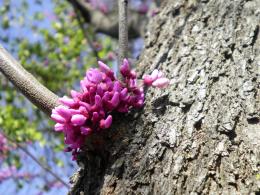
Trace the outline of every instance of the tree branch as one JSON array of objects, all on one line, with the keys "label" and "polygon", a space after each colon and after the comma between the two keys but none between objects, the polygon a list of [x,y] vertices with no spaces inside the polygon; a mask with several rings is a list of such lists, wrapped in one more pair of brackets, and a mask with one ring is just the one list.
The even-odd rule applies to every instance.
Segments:
[{"label": "tree branch", "polygon": [[[110,36],[114,38],[118,38],[118,27],[119,23],[117,10],[116,9],[113,11],[107,14],[105,14],[97,10],[92,8],[88,3],[83,0],[66,0],[73,5],[74,4],[76,5],[78,10],[80,10],[81,13],[85,20],[85,22],[91,24],[95,28],[96,32],[99,32]],[[128,25],[129,37],[130,39],[135,38],[137,38],[144,35],[146,25],[148,22],[148,17],[145,15],[133,10],[129,16],[128,19]]]},{"label": "tree branch", "polygon": [[127,58],[128,46],[128,13],[127,15],[128,9],[127,11],[128,4],[128,0],[118,0],[118,8],[119,15],[118,13],[119,23],[119,43],[118,60],[118,65],[122,64],[124,58]]},{"label": "tree branch", "polygon": [[13,83],[15,87],[21,91],[33,104],[43,111],[50,117],[51,113],[52,109],[59,105],[58,100],[58,96],[49,90],[36,80],[36,78],[24,69],[6,50],[0,45],[0,71],[5,75],[7,79]]},{"label": "tree branch", "polygon": [[99,58],[100,59],[97,51],[94,45],[93,44],[93,43],[85,28],[84,24],[84,20],[83,22],[80,14],[83,14],[80,12],[81,11],[77,9],[77,5],[76,5],[75,1],[72,1],[71,3],[73,7],[76,14],[76,17],[80,27],[90,47],[98,62]]},{"label": "tree branch", "polygon": [[19,143],[12,139],[8,136],[2,131],[3,132],[1,132],[6,139],[12,143],[18,148],[20,149],[26,154],[42,168],[49,173],[56,179],[62,183],[65,187],[70,188],[70,186],[62,179],[55,173],[53,172],[49,166],[45,165],[38,160],[35,156]]}]

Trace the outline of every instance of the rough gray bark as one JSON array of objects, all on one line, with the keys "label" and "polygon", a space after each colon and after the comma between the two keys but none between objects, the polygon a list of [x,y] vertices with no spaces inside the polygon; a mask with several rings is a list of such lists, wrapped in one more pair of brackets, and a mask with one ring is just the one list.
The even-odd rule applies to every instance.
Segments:
[{"label": "rough gray bark", "polygon": [[117,120],[112,129],[101,135],[96,135],[89,139],[85,151],[80,157],[79,164],[81,168],[72,178],[73,185],[70,194],[194,194],[255,194],[260,193],[260,180],[256,178],[260,171],[260,91],[259,87],[260,45],[259,33],[260,15],[260,0],[251,1],[241,0],[232,1],[218,0],[203,1],[167,0],[162,6],[159,15],[153,18],[149,26],[146,38],[146,45],[140,60],[140,72],[148,72],[159,67],[171,80],[171,86],[165,90],[149,89],[146,98],[146,104],[143,110],[137,112],[133,112],[126,116],[116,116]]}]

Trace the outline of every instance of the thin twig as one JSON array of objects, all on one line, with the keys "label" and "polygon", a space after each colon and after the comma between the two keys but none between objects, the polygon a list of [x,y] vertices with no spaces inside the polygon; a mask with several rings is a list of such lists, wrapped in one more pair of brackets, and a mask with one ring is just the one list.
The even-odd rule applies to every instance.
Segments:
[{"label": "thin twig", "polygon": [[124,58],[127,58],[128,46],[128,18],[127,20],[128,15],[127,14],[128,0],[118,0],[119,21],[119,43],[118,60],[118,67],[121,63],[122,64]]},{"label": "thin twig", "polygon": [[75,5],[75,4],[72,3],[74,10],[76,14],[76,17],[77,19],[81,29],[88,43],[89,43],[90,47],[92,50],[98,62],[99,58],[100,59],[97,51],[91,40],[91,39],[86,30],[79,11]]},{"label": "thin twig", "polygon": [[5,75],[7,79],[13,83],[15,87],[19,89],[33,104],[43,111],[50,117],[52,109],[59,105],[58,100],[58,96],[45,87],[38,81],[37,81],[35,77],[25,70],[7,51],[0,45],[0,71]]},{"label": "thin twig", "polygon": [[20,149],[26,154],[42,168],[49,173],[56,179],[59,181],[65,186],[66,186],[69,190],[70,186],[56,174],[53,172],[49,166],[45,165],[42,163],[31,153],[24,147],[19,143],[12,139],[4,133],[1,130],[1,132],[6,139],[13,143],[16,147]]}]

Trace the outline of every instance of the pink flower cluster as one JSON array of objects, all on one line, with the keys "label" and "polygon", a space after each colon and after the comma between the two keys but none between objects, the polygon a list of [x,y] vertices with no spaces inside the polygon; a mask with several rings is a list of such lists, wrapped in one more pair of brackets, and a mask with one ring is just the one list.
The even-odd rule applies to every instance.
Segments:
[{"label": "pink flower cluster", "polygon": [[152,86],[160,88],[163,88],[169,84],[169,79],[168,79],[164,77],[162,72],[161,72],[156,69],[152,72],[152,74],[150,75],[145,75],[143,76],[143,80],[144,84],[148,86]]},{"label": "pink flower cluster", "polygon": [[[86,76],[80,83],[81,87],[81,91],[79,92],[72,90],[71,93],[71,98],[65,96],[65,97],[59,99],[61,105],[53,109],[51,117],[56,122],[55,130],[64,132],[65,136],[65,142],[68,146],[67,151],[72,151],[74,158],[84,143],[87,136],[94,132],[99,132],[110,127],[112,123],[112,117],[111,113],[114,111],[122,113],[127,113],[132,108],[141,108],[144,104],[144,95],[143,86],[138,86],[136,72],[130,69],[129,62],[125,59],[120,68],[120,72],[122,76],[122,81],[118,80],[114,75],[114,73],[107,65],[100,61],[98,63],[100,69],[92,68],[86,72]],[[156,70],[150,75],[144,75],[144,84],[162,88],[169,84],[169,80],[163,77],[162,73]]]}]

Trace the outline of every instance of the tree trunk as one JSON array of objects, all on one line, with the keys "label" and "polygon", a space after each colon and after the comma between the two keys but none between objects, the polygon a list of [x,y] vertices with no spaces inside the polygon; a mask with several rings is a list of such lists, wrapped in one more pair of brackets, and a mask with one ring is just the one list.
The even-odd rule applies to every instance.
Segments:
[{"label": "tree trunk", "polygon": [[79,164],[81,168],[71,179],[73,184],[70,194],[143,194],[181,194],[260,194],[260,95],[259,82],[260,50],[259,28],[260,20],[260,0],[251,1],[241,0],[232,1],[220,0],[188,0],[165,0],[158,15],[151,19],[147,32],[145,48],[140,59],[139,73],[148,73],[157,68],[163,71],[171,80],[171,84],[166,90],[148,89],[146,96],[146,104],[142,110],[135,111],[125,116],[115,116],[116,120],[111,130],[89,138],[86,150],[80,157]]}]

